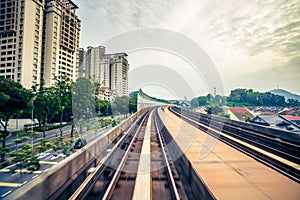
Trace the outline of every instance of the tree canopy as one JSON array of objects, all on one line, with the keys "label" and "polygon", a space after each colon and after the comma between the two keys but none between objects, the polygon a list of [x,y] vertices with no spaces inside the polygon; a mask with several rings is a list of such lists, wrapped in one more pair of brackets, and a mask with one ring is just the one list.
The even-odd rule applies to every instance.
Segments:
[{"label": "tree canopy", "polygon": [[95,116],[95,90],[94,85],[89,79],[85,78],[78,78],[76,82],[74,83],[73,92],[73,112],[74,118],[78,120],[81,119],[88,119],[94,116]]},{"label": "tree canopy", "polygon": [[[23,87],[20,83],[9,80],[8,80],[1,78],[0,81],[0,100],[1,104],[0,109],[1,126],[5,129],[2,133],[1,131],[2,148],[5,148],[6,144],[7,128],[8,124],[8,120],[14,116],[21,110],[22,110],[26,109],[30,107],[30,102],[33,96],[32,92],[31,91],[24,88]],[[2,156],[1,161],[5,158]]]},{"label": "tree canopy", "polygon": [[232,90],[229,96],[225,97],[226,96],[223,97],[219,95],[214,96],[210,94],[206,96],[200,96],[192,99],[191,103],[191,107],[194,108],[202,106],[207,106],[211,104],[218,105],[239,106],[276,106],[280,107],[289,106],[300,106],[300,102],[296,100],[292,99],[285,99],[285,97],[267,92],[259,93],[261,92],[254,91],[251,89],[243,89],[237,88],[239,89]]}]

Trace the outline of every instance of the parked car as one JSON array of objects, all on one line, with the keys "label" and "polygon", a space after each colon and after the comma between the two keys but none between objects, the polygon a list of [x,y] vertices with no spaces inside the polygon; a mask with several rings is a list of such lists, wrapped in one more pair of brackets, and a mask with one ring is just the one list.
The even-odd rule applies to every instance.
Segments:
[{"label": "parked car", "polygon": [[83,139],[79,139],[75,142],[74,147],[74,149],[80,149],[86,145],[86,140],[85,139],[81,140]]}]

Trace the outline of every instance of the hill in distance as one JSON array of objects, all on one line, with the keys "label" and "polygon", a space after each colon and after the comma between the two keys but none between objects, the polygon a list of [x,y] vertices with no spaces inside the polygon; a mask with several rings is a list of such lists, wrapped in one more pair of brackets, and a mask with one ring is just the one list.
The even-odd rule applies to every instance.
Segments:
[{"label": "hill in distance", "polygon": [[285,90],[281,89],[273,89],[275,90],[270,90],[271,93],[278,95],[284,96],[286,100],[289,99],[294,99],[300,101],[300,95],[295,94]]}]

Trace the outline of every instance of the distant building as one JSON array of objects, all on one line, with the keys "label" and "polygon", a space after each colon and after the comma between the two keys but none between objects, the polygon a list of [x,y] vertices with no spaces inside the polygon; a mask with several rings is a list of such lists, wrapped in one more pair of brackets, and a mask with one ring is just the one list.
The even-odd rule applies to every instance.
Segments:
[{"label": "distant building", "polygon": [[108,87],[102,86],[99,89],[98,94],[98,98],[104,100],[111,101],[115,99],[116,97],[116,92],[114,90],[110,90]]},{"label": "distant building", "polygon": [[53,85],[55,76],[59,79],[63,74],[75,81],[77,77],[80,22],[75,12],[78,7],[70,0],[5,0],[0,2],[0,47],[1,51],[0,68],[0,77],[16,81],[20,83],[26,88],[30,88],[34,85],[39,83],[44,78],[46,86]]},{"label": "distant building", "polygon": [[109,57],[111,61],[110,66],[110,89],[116,91],[117,95],[120,96],[128,96],[128,75],[129,65],[127,59],[127,54],[125,53],[118,53],[116,54],[109,54],[105,56],[108,57]]},{"label": "distant building", "polygon": [[282,108],[274,107],[259,106],[257,107],[253,107],[248,109],[251,110],[252,113],[254,113],[254,115],[278,115],[279,112],[282,111]]},{"label": "distant building", "polygon": [[206,107],[200,107],[192,109],[196,112],[203,113],[203,114],[207,114],[206,109]]},{"label": "distant building", "polygon": [[246,108],[238,107],[234,107],[232,108],[228,108],[227,113],[228,115],[229,113],[230,119],[231,119],[239,121],[245,121],[245,117],[247,117],[247,116],[251,118],[251,120],[254,116],[253,114],[249,112]]},{"label": "distant building", "polygon": [[100,83],[101,86],[105,86],[110,90],[115,91],[117,96],[128,96],[128,76],[129,64],[127,60],[127,54],[125,53],[105,54],[105,47],[100,46],[98,47],[88,47],[86,51],[82,48],[80,49],[79,58],[80,58],[79,63],[79,74],[81,77],[85,77],[90,79],[94,82]]},{"label": "distant building", "polygon": [[294,108],[285,108],[278,113],[280,115],[288,115],[292,114],[295,110]]},{"label": "distant building", "polygon": [[300,116],[285,115],[281,115],[279,116],[294,123],[300,126]]},{"label": "distant building", "polygon": [[[30,126],[38,126],[38,120],[36,119],[35,118],[32,122],[32,119],[9,119],[8,124],[7,130],[9,131],[22,130],[27,129],[32,127]],[[0,126],[0,130],[2,127],[3,126]],[[1,122],[3,121],[0,118]]]},{"label": "distant building", "polygon": [[281,129],[282,130],[296,132],[300,132],[300,128],[294,125],[290,122],[289,121],[282,118],[277,115],[266,115],[262,116],[257,116],[249,121],[252,123],[258,124],[260,125],[267,126],[273,128]]}]

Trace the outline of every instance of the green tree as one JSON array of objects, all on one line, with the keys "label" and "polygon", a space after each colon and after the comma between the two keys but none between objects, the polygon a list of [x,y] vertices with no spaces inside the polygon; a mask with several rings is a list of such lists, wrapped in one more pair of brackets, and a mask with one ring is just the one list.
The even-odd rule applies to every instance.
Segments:
[{"label": "green tree", "polygon": [[58,108],[58,116],[60,124],[60,136],[62,136],[62,123],[63,121],[70,122],[72,117],[72,93],[73,83],[70,78],[66,76],[63,76],[59,79],[56,78],[56,81],[54,86],[55,90],[55,93],[57,96],[59,110]]},{"label": "green tree", "polygon": [[251,116],[247,115],[245,116],[244,117],[244,121],[246,122],[250,122],[251,120]]},{"label": "green tree", "polygon": [[300,102],[298,100],[294,99],[288,99],[287,101],[287,105],[291,107],[293,107],[300,106]]},{"label": "green tree", "polygon": [[130,97],[129,100],[129,113],[135,113],[137,110],[137,98],[135,97]]},{"label": "green tree", "polygon": [[109,101],[96,98],[95,102],[95,106],[96,112],[100,114],[101,115],[107,116],[111,114],[111,102]]},{"label": "green tree", "polygon": [[56,92],[54,87],[45,88],[43,82],[43,80],[38,91],[37,91],[35,100],[34,101],[35,116],[38,120],[39,122],[39,126],[43,125],[43,136],[45,139],[45,128],[47,123],[52,120],[55,115],[59,112],[59,101],[58,97],[55,92]]},{"label": "green tree", "polygon": [[95,116],[95,90],[94,85],[89,79],[85,78],[78,78],[76,82],[74,83],[73,92],[73,110],[74,118],[79,120],[82,119],[88,119]]},{"label": "green tree", "polygon": [[[5,147],[7,132],[8,120],[18,113],[21,110],[27,109],[29,107],[29,103],[33,95],[31,91],[24,88],[23,88],[21,84],[10,80],[8,80],[1,78],[0,81],[0,100],[1,104],[0,109],[0,118],[3,120],[0,120],[1,126],[3,127],[4,131],[1,135],[2,144],[2,148],[6,148]],[[2,162],[4,160],[4,156],[2,154],[1,158]]]},{"label": "green tree", "polygon": [[129,110],[129,97],[125,96],[121,96],[123,97],[115,97],[117,98],[113,101],[112,105],[112,109],[114,113],[112,114],[118,113],[123,114],[127,114]]},{"label": "green tree", "polygon": [[206,109],[207,114],[211,114],[218,115],[218,114],[223,112],[223,110],[220,106],[214,105],[210,106],[209,105]]},{"label": "green tree", "polygon": [[196,108],[200,106],[204,106],[208,104],[208,97],[206,96],[198,96],[200,97],[193,98],[191,101],[191,106],[192,108]]},{"label": "green tree", "polygon": [[20,174],[21,172],[21,170],[26,167],[30,167],[33,170],[37,170],[39,167],[38,156],[32,152],[32,146],[29,144],[25,144],[22,149],[18,152],[14,152],[10,153],[10,157],[11,156],[14,163],[16,163],[16,169],[20,169]]},{"label": "green tree", "polygon": [[129,113],[133,113],[137,111],[137,101],[138,91],[133,91],[135,92],[131,92],[129,95]]},{"label": "green tree", "polygon": [[255,93],[252,89],[246,90],[248,89],[242,89],[238,89],[232,90],[230,94],[227,98],[228,103],[234,103],[240,106],[284,106],[286,105],[285,98],[282,96],[273,94],[269,92],[262,93],[256,92]]}]

